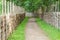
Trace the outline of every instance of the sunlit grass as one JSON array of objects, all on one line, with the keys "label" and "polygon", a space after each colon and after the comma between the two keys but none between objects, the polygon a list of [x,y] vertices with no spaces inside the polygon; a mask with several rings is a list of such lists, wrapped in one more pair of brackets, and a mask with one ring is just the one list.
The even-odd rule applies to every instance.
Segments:
[{"label": "sunlit grass", "polygon": [[9,36],[8,40],[25,40],[25,30],[26,24],[28,20],[28,18],[24,18],[26,19],[20,24],[18,26],[15,31],[10,35],[12,36]]},{"label": "sunlit grass", "polygon": [[60,30],[59,30],[55,28],[54,27],[54,26],[48,24],[44,21],[39,18],[37,18],[36,21],[40,27],[42,29],[43,29],[50,38],[52,40],[60,40]]}]

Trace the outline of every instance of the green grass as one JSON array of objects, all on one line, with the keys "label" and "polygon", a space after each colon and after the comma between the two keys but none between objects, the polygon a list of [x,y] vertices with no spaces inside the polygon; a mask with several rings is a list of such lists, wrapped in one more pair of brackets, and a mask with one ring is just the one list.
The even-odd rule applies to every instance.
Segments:
[{"label": "green grass", "polygon": [[0,16],[2,13],[2,0],[0,0]]},{"label": "green grass", "polygon": [[8,40],[25,40],[25,27],[28,20],[28,18],[25,18],[23,22],[20,24],[18,26],[14,32],[9,36]]},{"label": "green grass", "polygon": [[41,29],[43,29],[51,40],[60,40],[60,30],[59,30],[53,26],[49,24],[48,24],[44,21],[39,18],[37,18],[36,21],[37,22]]}]

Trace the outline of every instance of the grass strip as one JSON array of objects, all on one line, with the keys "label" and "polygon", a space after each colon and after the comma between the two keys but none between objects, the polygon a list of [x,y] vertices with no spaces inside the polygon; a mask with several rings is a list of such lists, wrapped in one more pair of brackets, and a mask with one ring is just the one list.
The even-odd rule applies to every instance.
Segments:
[{"label": "grass strip", "polygon": [[23,22],[20,24],[18,26],[14,32],[9,36],[8,40],[25,40],[25,27],[28,20],[28,18],[25,18]]},{"label": "grass strip", "polygon": [[52,40],[60,40],[60,30],[59,30],[53,26],[47,23],[39,18],[36,18],[36,21],[40,28],[43,29],[50,38]]}]

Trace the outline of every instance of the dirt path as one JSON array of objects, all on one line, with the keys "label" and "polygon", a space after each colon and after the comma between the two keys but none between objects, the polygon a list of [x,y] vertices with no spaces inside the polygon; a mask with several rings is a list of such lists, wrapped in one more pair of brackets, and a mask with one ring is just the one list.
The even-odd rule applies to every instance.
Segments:
[{"label": "dirt path", "polygon": [[34,18],[30,18],[26,26],[26,30],[24,31],[26,31],[26,35],[24,36],[26,36],[26,40],[49,40],[49,39],[45,34],[38,26],[36,23]]}]

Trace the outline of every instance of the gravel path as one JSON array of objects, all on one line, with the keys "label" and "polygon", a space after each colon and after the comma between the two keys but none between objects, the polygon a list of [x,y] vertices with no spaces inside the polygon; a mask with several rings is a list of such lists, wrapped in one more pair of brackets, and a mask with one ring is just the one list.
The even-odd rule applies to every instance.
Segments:
[{"label": "gravel path", "polygon": [[26,26],[26,30],[25,31],[26,33],[25,37],[26,35],[26,40],[49,40],[49,39],[45,34],[43,31],[43,30],[40,29],[35,21],[35,18],[30,18]]}]

